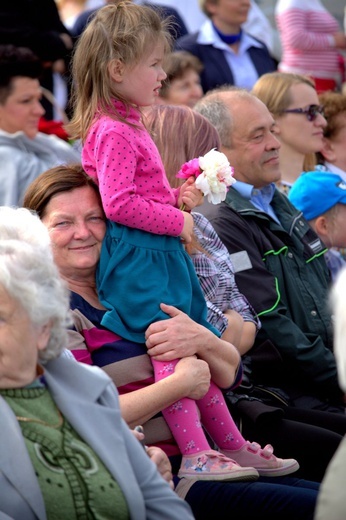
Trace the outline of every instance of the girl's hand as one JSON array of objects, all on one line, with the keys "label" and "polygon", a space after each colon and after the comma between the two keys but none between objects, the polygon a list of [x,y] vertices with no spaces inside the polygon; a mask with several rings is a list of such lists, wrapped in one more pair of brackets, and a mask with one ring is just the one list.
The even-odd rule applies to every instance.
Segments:
[{"label": "girl's hand", "polygon": [[203,193],[198,189],[196,188],[195,183],[195,177],[189,177],[184,184],[180,187],[180,194],[178,200],[178,206],[181,207],[183,203],[186,210],[190,211],[197,206],[202,204],[204,199]]},{"label": "girl's hand", "polygon": [[193,218],[190,213],[183,211],[184,221],[184,226],[182,232],[180,236],[184,243],[190,243],[192,240],[194,223]]}]

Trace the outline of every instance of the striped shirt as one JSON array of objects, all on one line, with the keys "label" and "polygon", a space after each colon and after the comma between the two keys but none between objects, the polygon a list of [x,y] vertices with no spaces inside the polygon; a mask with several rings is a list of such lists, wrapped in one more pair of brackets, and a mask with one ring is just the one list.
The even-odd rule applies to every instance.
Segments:
[{"label": "striped shirt", "polygon": [[339,53],[335,46],[333,34],[341,30],[337,21],[325,8],[320,0],[278,0],[275,11],[277,26],[279,31],[282,45],[282,58],[278,69],[284,72],[290,72],[308,75],[318,78],[340,80]]},{"label": "striped shirt", "polygon": [[[74,325],[74,330],[69,330],[69,348],[77,360],[89,364],[96,365],[105,370],[112,379],[117,388],[120,395],[144,388],[154,383],[154,374],[152,364],[145,345],[128,341],[121,338],[101,325],[101,321],[105,311],[93,307],[82,297],[72,291],[70,303]],[[147,422],[144,426],[145,440],[148,445],[154,444],[162,448],[168,456],[178,455],[180,452],[161,413]]]}]

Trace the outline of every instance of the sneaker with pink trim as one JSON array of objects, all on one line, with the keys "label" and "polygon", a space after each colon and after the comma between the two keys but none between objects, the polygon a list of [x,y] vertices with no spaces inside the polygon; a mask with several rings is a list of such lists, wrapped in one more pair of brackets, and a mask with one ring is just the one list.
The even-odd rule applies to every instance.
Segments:
[{"label": "sneaker with pink trim", "polygon": [[201,480],[220,481],[250,481],[257,480],[259,473],[252,467],[242,467],[233,460],[230,459],[218,451],[212,450],[205,450],[207,451],[202,451],[197,454],[183,456],[181,466],[177,476],[180,478],[184,478]]},{"label": "sneaker with pink trim", "polygon": [[221,450],[224,455],[233,459],[241,466],[251,466],[255,468],[261,476],[282,476],[290,474],[298,470],[299,466],[298,462],[294,459],[285,459],[277,458],[273,453],[273,447],[268,444],[262,449],[258,443],[248,441],[243,447],[238,450]]}]

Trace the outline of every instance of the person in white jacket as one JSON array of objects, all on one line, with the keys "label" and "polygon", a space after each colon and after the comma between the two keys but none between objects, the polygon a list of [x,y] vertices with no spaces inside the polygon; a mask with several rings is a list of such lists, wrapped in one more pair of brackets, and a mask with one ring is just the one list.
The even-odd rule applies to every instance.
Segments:
[{"label": "person in white jacket", "polygon": [[39,132],[38,127],[39,121],[44,112],[41,102],[42,92],[39,80],[41,73],[41,64],[38,58],[29,49],[10,45],[0,45],[0,205],[14,206],[21,205],[24,192],[28,185],[40,174],[49,168],[56,165],[80,161],[80,153],[73,149],[71,145],[55,136],[49,136]]}]

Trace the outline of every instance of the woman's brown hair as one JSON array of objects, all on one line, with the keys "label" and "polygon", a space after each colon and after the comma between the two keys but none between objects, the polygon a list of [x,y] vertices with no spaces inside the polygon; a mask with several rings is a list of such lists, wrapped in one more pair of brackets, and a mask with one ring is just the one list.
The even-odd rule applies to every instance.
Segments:
[{"label": "woman's brown hair", "polygon": [[24,197],[23,206],[28,209],[35,211],[42,220],[44,216],[46,208],[52,198],[57,194],[71,191],[75,189],[87,186],[91,187],[95,191],[100,202],[100,206],[102,209],[102,204],[99,192],[98,187],[92,178],[87,175],[83,169],[81,164],[73,165],[61,165],[50,169],[44,172],[33,181],[26,190]]}]

